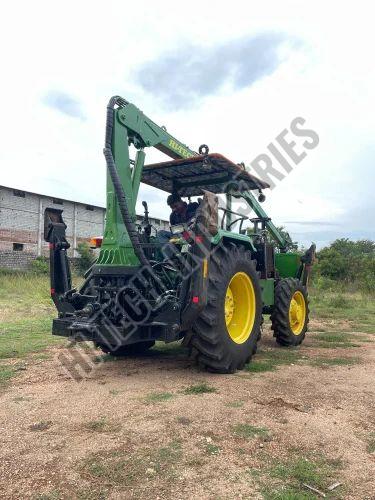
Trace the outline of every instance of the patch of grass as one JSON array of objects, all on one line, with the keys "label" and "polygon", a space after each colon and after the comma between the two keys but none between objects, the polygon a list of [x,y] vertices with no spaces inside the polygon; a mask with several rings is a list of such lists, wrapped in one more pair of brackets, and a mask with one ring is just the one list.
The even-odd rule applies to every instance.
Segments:
[{"label": "patch of grass", "polygon": [[274,361],[265,359],[256,359],[247,364],[246,364],[244,369],[249,372],[256,373],[258,373],[270,371],[275,371],[277,366],[277,365]]},{"label": "patch of grass", "polygon": [[16,375],[16,371],[13,366],[1,365],[0,366],[0,388],[6,386],[10,380],[12,378]]},{"label": "patch of grass", "polygon": [[114,395],[112,396],[116,396],[119,395],[122,391],[114,389],[110,389],[112,390],[109,390],[109,394]]},{"label": "patch of grass", "polygon": [[346,297],[344,295],[338,294],[336,295],[335,295],[329,299],[328,304],[329,306],[334,308],[345,309],[351,306],[352,304],[350,300]]},{"label": "patch of grass", "polygon": [[41,351],[52,345],[62,344],[64,341],[52,335],[52,319],[47,314],[47,317],[30,319],[18,319],[12,322],[5,322],[1,324],[2,332],[0,339],[0,359],[23,357],[31,353]]},{"label": "patch of grass", "polygon": [[156,393],[151,393],[146,396],[145,401],[149,403],[156,403],[163,402],[171,400],[174,396],[172,393],[166,392],[154,392]]},{"label": "patch of grass", "polygon": [[96,420],[92,420],[84,423],[83,427],[87,430],[92,432],[105,433],[118,432],[121,428],[120,424],[112,423],[114,422],[110,422],[104,417],[99,418],[101,419]]},{"label": "patch of grass", "polygon": [[264,439],[270,438],[269,430],[264,427],[257,427],[249,424],[245,424],[241,423],[236,425],[232,428],[233,432],[236,436],[248,439],[252,439],[256,437],[260,437]]},{"label": "patch of grass", "polygon": [[35,497],[34,496],[35,500],[59,500],[63,498],[63,495],[57,490],[52,490],[49,492],[38,494]]},{"label": "patch of grass", "polygon": [[317,499],[316,495],[302,490],[300,487],[286,486],[282,486],[277,488],[263,488],[262,493],[264,500],[313,500]]},{"label": "patch of grass", "polygon": [[312,359],[311,359],[309,363],[313,366],[318,367],[341,366],[347,366],[356,364],[360,362],[359,358],[351,357],[345,358],[341,357],[327,358],[321,357],[317,357]]},{"label": "patch of grass", "polygon": [[138,448],[135,452],[130,454],[128,450],[119,449],[114,451],[106,452],[102,451],[92,455],[83,461],[81,465],[81,473],[86,479],[96,482],[100,485],[105,482],[107,486],[117,486],[126,487],[149,480],[152,476],[168,480],[173,480],[176,476],[176,471],[179,466],[183,455],[180,441],[172,441],[166,446],[158,449],[152,448]]},{"label": "patch of grass", "polygon": [[245,365],[245,370],[249,372],[256,373],[276,370],[278,366],[283,365],[295,363],[299,361],[300,357],[299,350],[295,349],[288,348],[283,348],[279,348],[267,351],[260,351],[255,359],[250,362],[251,363]]},{"label": "patch of grass", "polygon": [[367,452],[370,453],[375,453],[375,432],[371,432],[368,438],[367,448]]},{"label": "patch of grass", "polygon": [[361,345],[350,342],[340,342],[336,344],[327,342],[319,342],[316,346],[316,347],[326,349],[337,349],[356,348],[361,347]]},{"label": "patch of grass", "polygon": [[183,393],[186,395],[196,395],[206,393],[213,393],[218,392],[216,388],[211,386],[204,382],[198,384],[192,385],[184,389]]},{"label": "patch of grass", "polygon": [[317,347],[328,348],[343,348],[360,347],[360,344],[352,342],[354,340],[357,342],[366,342],[367,340],[363,335],[355,334],[350,334],[346,332],[328,332],[324,333],[320,333],[312,337],[319,342]]},{"label": "patch of grass", "polygon": [[45,353],[40,353],[33,356],[33,359],[38,360],[50,360],[51,358],[51,356],[49,354]]},{"label": "patch of grass", "polygon": [[95,363],[112,362],[117,360],[118,358],[115,356],[110,355],[112,354],[101,354],[103,355],[98,355],[93,358],[93,362]]},{"label": "patch of grass", "polygon": [[180,342],[165,343],[163,342],[157,341],[154,347],[149,351],[152,353],[158,353],[163,355],[172,356],[180,356],[184,355],[185,356],[187,352],[187,348],[183,347]]},{"label": "patch of grass", "polygon": [[29,401],[33,398],[22,396],[18,396],[14,398],[13,397],[12,401],[17,403],[27,401]]},{"label": "patch of grass", "polygon": [[176,418],[176,421],[180,424],[185,425],[189,425],[193,422],[190,419],[184,416],[180,416]]},{"label": "patch of grass", "polygon": [[220,447],[212,443],[207,443],[205,446],[205,452],[210,455],[217,455],[219,454],[221,450]]},{"label": "patch of grass", "polygon": [[225,406],[233,408],[239,408],[243,407],[244,403],[244,401],[240,400],[237,400],[230,402],[225,405]]},{"label": "patch of grass", "polygon": [[319,459],[311,460],[304,457],[294,457],[281,463],[278,463],[269,469],[270,476],[284,481],[288,487],[296,488],[303,483],[309,484],[311,486],[323,490],[334,477],[336,470],[341,467],[341,462],[337,465],[324,459]]},{"label": "patch of grass", "polygon": [[180,441],[176,440],[172,440],[166,447],[159,448],[153,458],[156,463],[157,469],[159,471],[162,464],[170,463],[175,460],[177,461],[181,459],[182,455],[182,449]]},{"label": "patch of grass", "polygon": [[91,487],[87,489],[81,489],[76,492],[76,496],[77,500],[106,500],[108,497],[108,490],[104,489],[101,487],[98,488],[93,490]]},{"label": "patch of grass", "polygon": [[310,304],[311,316],[320,320],[324,318],[331,320],[337,320],[350,321],[353,326],[353,331],[362,331],[365,333],[374,333],[373,319],[375,312],[375,302],[372,297],[359,293],[349,293],[343,294],[340,289],[323,291],[310,288]]}]

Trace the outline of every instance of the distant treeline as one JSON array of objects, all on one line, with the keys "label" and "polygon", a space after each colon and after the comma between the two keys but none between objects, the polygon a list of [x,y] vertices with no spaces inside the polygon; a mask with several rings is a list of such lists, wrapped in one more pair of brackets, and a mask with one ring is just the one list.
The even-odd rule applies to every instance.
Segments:
[{"label": "distant treeline", "polygon": [[352,290],[357,289],[371,293],[375,293],[375,241],[367,240],[352,241],[347,238],[336,239],[331,245],[320,250],[317,254],[317,260],[313,267],[313,280],[317,284],[329,286],[330,282],[340,282],[347,285]]}]

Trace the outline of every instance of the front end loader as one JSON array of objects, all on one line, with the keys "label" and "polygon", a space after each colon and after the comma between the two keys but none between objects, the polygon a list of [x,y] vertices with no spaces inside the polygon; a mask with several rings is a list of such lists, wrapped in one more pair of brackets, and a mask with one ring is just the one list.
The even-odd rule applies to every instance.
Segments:
[{"label": "front end loader", "polygon": [[[153,346],[156,341],[173,342],[181,339],[200,367],[219,373],[231,373],[247,364],[255,352],[260,337],[263,314],[270,314],[275,339],[282,346],[297,346],[304,340],[309,318],[307,287],[309,273],[315,254],[314,244],[303,256],[293,251],[291,239],[280,233],[260,205],[254,191],[263,199],[262,190],[270,186],[246,170],[243,164],[236,164],[219,154],[210,154],[207,146],[203,145],[195,152],[157,125],[132,104],[119,97],[112,97],[108,104],[104,153],[107,167],[107,205],[105,229],[98,259],[85,275],[85,280],[79,290],[72,288],[67,251],[69,247],[61,210],[45,209],[45,239],[50,246],[51,295],[58,311],[58,318],[53,320],[53,334],[65,336],[76,341],[92,341],[105,352],[117,356],[142,353]],[[169,241],[162,244],[156,230],[149,224],[147,203],[143,202],[146,215],[142,224],[137,225],[135,210],[140,182],[182,197],[200,197],[195,216],[185,223],[172,227]],[[145,165],[145,149],[154,147],[171,158],[167,161]],[[232,210],[233,199],[241,200],[250,212],[254,211],[257,217],[252,218]],[[130,158],[130,144],[136,148],[135,159]],[[219,206],[219,197],[226,199],[224,206]]]}]

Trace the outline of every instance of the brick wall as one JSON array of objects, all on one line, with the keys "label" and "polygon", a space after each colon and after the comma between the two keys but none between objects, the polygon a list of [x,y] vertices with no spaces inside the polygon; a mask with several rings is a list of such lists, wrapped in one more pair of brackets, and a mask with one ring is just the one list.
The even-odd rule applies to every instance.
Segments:
[{"label": "brick wall", "polygon": [[[92,206],[77,202],[59,199],[0,186],[0,268],[25,269],[29,267],[32,260],[41,255],[45,256],[49,254],[48,245],[43,238],[44,208],[58,208],[63,210],[63,218],[67,225],[66,236],[71,246],[68,252],[69,258],[78,257],[77,246],[80,242],[89,240],[90,237],[103,235],[104,230],[105,208],[96,206]],[[168,222],[160,219],[152,219],[151,221],[154,225],[163,229],[168,229]],[[137,216],[137,220],[141,220],[141,216]]]}]

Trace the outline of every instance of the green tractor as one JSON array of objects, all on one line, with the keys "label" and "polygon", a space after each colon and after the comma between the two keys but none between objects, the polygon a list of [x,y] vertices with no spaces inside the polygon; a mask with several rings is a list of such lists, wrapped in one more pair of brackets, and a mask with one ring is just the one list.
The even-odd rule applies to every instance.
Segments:
[{"label": "green tractor", "polygon": [[[84,282],[79,290],[73,289],[67,255],[68,244],[61,210],[45,209],[44,239],[50,243],[51,295],[58,311],[58,318],[53,320],[53,334],[65,336],[77,341],[92,341],[105,352],[117,356],[143,353],[158,341],[171,342],[181,340],[201,368],[220,373],[233,373],[250,361],[257,348],[264,314],[270,314],[276,342],[283,346],[297,346],[303,341],[309,321],[307,283],[315,251],[314,244],[303,256],[292,251],[293,245],[289,237],[277,229],[260,205],[264,198],[262,190],[270,186],[246,170],[243,164],[236,164],[219,154],[210,154],[207,146],[201,145],[198,153],[190,149],[148,118],[134,105],[117,96],[111,98],[108,105],[104,154],[107,166],[107,207],[105,229],[98,259],[86,273]],[[136,225],[135,208],[140,182],[182,197],[201,197],[195,215],[190,221],[172,227],[168,243],[163,244],[149,221],[147,203],[143,202],[145,214],[142,224]],[[172,158],[167,161],[145,165],[145,151],[146,147],[153,147]],[[233,199],[237,199],[258,217],[252,218],[232,210]],[[129,148],[135,146],[135,158],[131,160]],[[224,206],[219,206],[219,198],[225,200]]]}]

